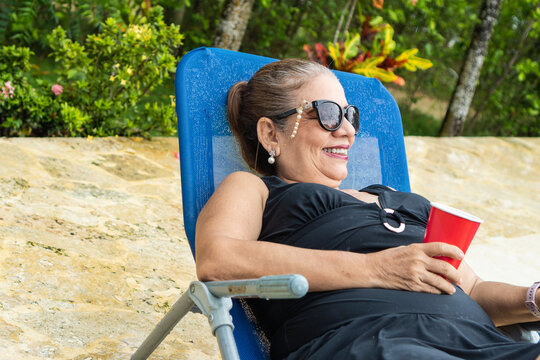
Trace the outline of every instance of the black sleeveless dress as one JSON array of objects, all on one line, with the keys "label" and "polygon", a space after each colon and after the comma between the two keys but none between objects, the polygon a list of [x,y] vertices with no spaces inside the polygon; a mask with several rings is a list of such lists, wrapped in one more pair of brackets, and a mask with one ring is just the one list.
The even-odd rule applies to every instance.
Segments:
[{"label": "black sleeveless dress", "polygon": [[[540,344],[516,343],[500,333],[487,315],[477,303],[458,287],[455,295],[440,295],[394,290],[365,288],[309,293],[301,299],[289,300],[267,300],[251,299],[247,301],[271,343],[270,355],[272,359],[446,359],[535,359],[540,353]],[[287,184],[277,177],[264,177],[263,180],[269,189],[259,241],[267,241],[314,249],[340,250],[367,253],[422,241],[430,209],[430,202],[419,195],[394,191],[382,185],[373,185],[361,190],[378,196],[381,208],[373,203],[365,203],[346,193],[320,184],[304,183]],[[383,225],[386,221],[393,228],[405,222],[405,230],[400,233],[393,232]],[[389,214],[384,208],[394,209],[394,214]]]}]

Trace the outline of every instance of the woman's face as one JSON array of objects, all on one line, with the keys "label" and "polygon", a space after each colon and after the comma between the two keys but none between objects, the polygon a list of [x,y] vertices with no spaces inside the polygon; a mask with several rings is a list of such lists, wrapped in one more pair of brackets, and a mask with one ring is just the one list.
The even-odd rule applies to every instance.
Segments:
[{"label": "woman's face", "polygon": [[[277,168],[277,175],[284,180],[290,182],[307,182],[318,183],[337,188],[347,175],[347,152],[354,142],[355,136],[355,129],[345,118],[338,130],[331,132],[324,129],[319,125],[315,109],[309,109],[303,113],[295,138],[290,138],[296,119],[296,114],[290,116],[285,131],[278,134],[280,151],[279,156],[276,162]],[[324,74],[316,77],[299,90],[297,101],[298,107],[304,99],[310,102],[317,100],[331,100],[344,107],[348,105],[343,88],[337,79],[330,75]]]}]

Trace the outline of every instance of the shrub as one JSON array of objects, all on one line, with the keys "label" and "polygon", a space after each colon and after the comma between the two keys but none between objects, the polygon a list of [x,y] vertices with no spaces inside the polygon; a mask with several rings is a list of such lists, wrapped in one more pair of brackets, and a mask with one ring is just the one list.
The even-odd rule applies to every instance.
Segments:
[{"label": "shrub", "polygon": [[31,85],[25,75],[31,70],[30,58],[33,53],[27,48],[20,48],[13,46],[5,46],[0,49],[0,135],[6,136],[17,135],[35,135],[35,130],[51,126],[50,122],[54,122],[53,115],[57,108],[57,104],[54,100],[52,92],[48,94],[45,83],[38,79]]},{"label": "shrub", "polygon": [[152,91],[170,77],[178,60],[173,54],[181,43],[182,37],[177,26],[164,24],[161,7],[154,7],[136,24],[125,25],[122,21],[109,18],[105,22],[100,33],[88,36],[84,45],[69,39],[62,27],[57,27],[47,38],[57,67],[55,84],[47,84],[42,80],[36,79],[32,87],[28,78],[31,69],[30,60],[31,52],[26,48],[3,47],[0,52],[0,86],[10,80],[14,88],[14,96],[0,98],[0,117],[3,135],[15,135],[52,136],[61,135],[82,136],[141,135],[147,137],[151,134],[170,135],[176,131],[176,119],[171,104],[151,100]]}]

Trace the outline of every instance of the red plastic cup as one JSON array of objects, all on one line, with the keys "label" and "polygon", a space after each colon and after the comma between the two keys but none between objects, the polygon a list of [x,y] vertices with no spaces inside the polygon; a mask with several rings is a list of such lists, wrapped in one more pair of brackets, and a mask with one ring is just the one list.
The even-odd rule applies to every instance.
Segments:
[{"label": "red plastic cup", "polygon": [[[434,242],[444,242],[459,247],[465,255],[475,234],[483,220],[470,214],[443,204],[435,203],[431,203],[431,209],[428,220],[423,243]],[[435,258],[445,260],[457,269],[462,261],[447,257],[442,256]]]}]

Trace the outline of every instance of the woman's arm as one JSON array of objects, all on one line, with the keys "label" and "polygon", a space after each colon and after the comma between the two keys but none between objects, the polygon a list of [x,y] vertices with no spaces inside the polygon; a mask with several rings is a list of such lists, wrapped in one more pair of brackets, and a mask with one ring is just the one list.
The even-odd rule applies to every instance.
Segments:
[{"label": "woman's arm", "polygon": [[443,276],[455,283],[461,281],[458,272],[442,260],[433,259],[433,256],[448,256],[454,258],[462,257],[458,248],[442,243],[419,244],[389,249],[371,254],[361,254],[343,251],[312,250],[257,240],[261,230],[264,208],[268,194],[267,186],[257,177],[249,173],[239,172],[228,176],[218,188],[199,215],[196,228],[196,265],[198,278],[204,281],[252,278],[274,274],[285,274],[298,273],[306,277],[310,286],[310,291],[320,291],[360,287],[373,287],[397,289],[435,293],[453,293],[455,290],[452,284],[439,275]]},{"label": "woman's arm", "polygon": [[[531,314],[525,305],[526,296],[528,288],[499,282],[485,281],[478,277],[467,263],[463,262],[458,270],[462,274],[463,282],[462,288],[467,293],[483,308],[490,317],[496,326],[501,326],[519,323],[528,322],[539,321],[540,319]],[[540,306],[540,290],[537,290],[536,299],[537,306]]]},{"label": "woman's arm", "polygon": [[346,269],[357,267],[362,258],[351,253],[336,251],[326,251],[306,249],[257,240],[261,230],[264,207],[268,196],[268,190],[262,180],[249,173],[237,172],[227,177],[212,196],[199,215],[196,228],[196,267],[199,280],[222,280],[260,277],[265,275],[299,273],[304,275],[308,280],[311,291],[328,290],[347,287],[348,281],[354,275]]}]

